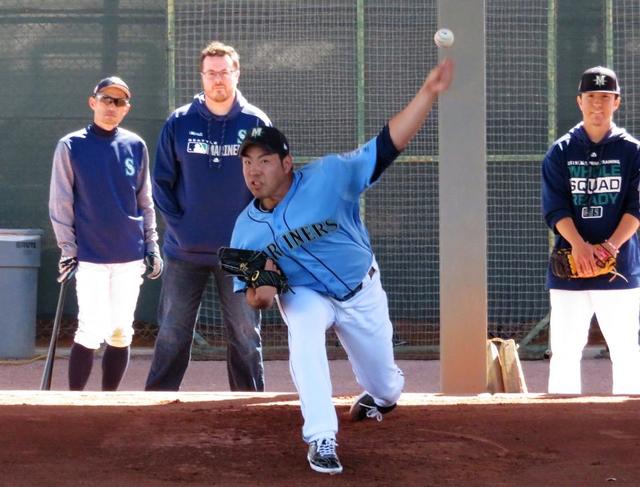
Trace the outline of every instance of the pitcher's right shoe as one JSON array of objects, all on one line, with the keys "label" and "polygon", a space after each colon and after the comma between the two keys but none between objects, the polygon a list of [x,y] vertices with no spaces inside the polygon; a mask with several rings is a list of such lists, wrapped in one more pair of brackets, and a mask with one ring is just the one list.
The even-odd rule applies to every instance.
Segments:
[{"label": "pitcher's right shoe", "polygon": [[396,407],[396,404],[384,407],[382,406],[378,406],[371,395],[365,391],[358,397],[351,407],[349,413],[352,421],[360,421],[369,418],[374,418],[378,421],[382,421],[382,415],[388,413]]},{"label": "pitcher's right shoe", "polygon": [[309,444],[308,456],[307,456],[311,469],[318,472],[332,474],[337,474],[342,472],[343,468],[336,454],[336,448],[337,444],[335,438],[323,438],[310,442]]}]

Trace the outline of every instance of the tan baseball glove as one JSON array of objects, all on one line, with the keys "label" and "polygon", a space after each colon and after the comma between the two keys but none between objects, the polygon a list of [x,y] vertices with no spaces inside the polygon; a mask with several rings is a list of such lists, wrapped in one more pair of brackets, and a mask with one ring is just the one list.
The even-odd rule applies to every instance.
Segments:
[{"label": "tan baseball glove", "polygon": [[594,256],[597,269],[595,274],[586,276],[579,272],[572,256],[570,248],[562,248],[554,250],[550,257],[550,264],[552,273],[556,276],[564,279],[585,278],[591,278],[603,275],[611,274],[611,280],[620,277],[626,281],[628,280],[621,274],[617,272],[616,266],[617,262],[615,253],[609,249],[610,244],[604,243],[594,245]]}]

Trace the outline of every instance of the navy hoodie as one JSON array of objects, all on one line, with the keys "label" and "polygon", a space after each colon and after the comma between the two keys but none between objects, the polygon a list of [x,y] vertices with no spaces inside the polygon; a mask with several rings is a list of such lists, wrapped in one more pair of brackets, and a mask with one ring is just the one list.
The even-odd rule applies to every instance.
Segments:
[{"label": "navy hoodie", "polygon": [[238,90],[233,106],[225,116],[213,115],[206,106],[203,92],[196,95],[192,102],[175,110],[165,123],[159,139],[152,179],[154,201],[166,224],[162,251],[169,257],[204,265],[213,265],[217,263],[217,252],[219,247],[228,246],[236,218],[252,198],[243,178],[241,159],[237,155],[239,147],[247,132],[255,126],[271,126],[269,118],[260,110],[246,101]]},{"label": "navy hoodie", "polygon": [[[555,248],[570,248],[570,244],[555,229],[556,223],[567,216],[572,218],[578,231],[584,240],[593,244],[600,243],[611,236],[626,212],[640,220],[640,142],[615,124],[601,142],[595,143],[591,141],[580,123],[552,145],[544,160],[542,170],[543,183],[542,190],[542,203],[544,216],[547,224],[555,233]],[[640,287],[640,264],[638,238],[635,233],[631,239],[621,246],[617,259],[617,270],[628,279],[628,283],[619,277],[610,282],[610,275],[591,278],[561,279],[554,276],[548,268],[546,285],[551,289],[580,290],[602,290],[635,288]]]}]

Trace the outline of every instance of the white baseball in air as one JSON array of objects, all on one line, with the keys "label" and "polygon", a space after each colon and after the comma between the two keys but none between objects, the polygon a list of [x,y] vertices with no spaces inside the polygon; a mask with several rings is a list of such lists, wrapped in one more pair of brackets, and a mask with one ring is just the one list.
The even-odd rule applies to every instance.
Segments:
[{"label": "white baseball in air", "polygon": [[440,48],[446,48],[451,47],[454,43],[454,35],[452,31],[446,28],[441,28],[435,33],[434,37],[434,41],[436,45]]}]

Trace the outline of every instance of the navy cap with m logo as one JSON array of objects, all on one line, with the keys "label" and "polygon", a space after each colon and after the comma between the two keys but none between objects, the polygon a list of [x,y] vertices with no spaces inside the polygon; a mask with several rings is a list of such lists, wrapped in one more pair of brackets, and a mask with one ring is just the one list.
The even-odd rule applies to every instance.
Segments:
[{"label": "navy cap with m logo", "polygon": [[578,90],[579,93],[590,92],[608,92],[618,94],[620,94],[620,88],[616,74],[612,69],[600,66],[587,69],[582,75]]},{"label": "navy cap with m logo", "polygon": [[260,126],[250,130],[243,141],[239,149],[238,154],[242,156],[249,147],[256,145],[261,147],[269,153],[269,154],[276,153],[283,157],[289,154],[289,144],[284,134],[274,127]]}]

